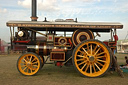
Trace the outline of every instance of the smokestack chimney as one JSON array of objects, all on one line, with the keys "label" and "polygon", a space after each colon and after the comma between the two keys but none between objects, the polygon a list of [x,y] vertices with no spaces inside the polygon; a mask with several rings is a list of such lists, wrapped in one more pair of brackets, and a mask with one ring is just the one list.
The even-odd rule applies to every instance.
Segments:
[{"label": "smokestack chimney", "polygon": [[37,1],[36,0],[32,0],[32,12],[31,21],[37,21],[38,18],[36,14],[37,10],[37,6],[35,5],[37,5]]}]

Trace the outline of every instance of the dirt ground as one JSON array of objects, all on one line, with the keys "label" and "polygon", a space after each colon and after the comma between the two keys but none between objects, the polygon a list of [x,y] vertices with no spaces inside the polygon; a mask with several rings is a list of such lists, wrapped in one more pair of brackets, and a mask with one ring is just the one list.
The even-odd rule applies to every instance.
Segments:
[{"label": "dirt ground", "polygon": [[[83,84],[90,85],[128,85],[128,73],[124,73],[125,77],[126,78],[121,78],[115,71],[113,74],[109,72],[104,76],[100,78],[84,78],[79,75],[75,70],[73,67],[74,66],[68,67],[64,67],[60,68],[55,66],[56,65],[50,64],[52,65],[44,65],[44,66],[38,74],[34,76],[24,76],[19,73],[16,67],[16,63],[19,56],[20,55],[0,55],[0,85],[85,85]],[[124,57],[126,55],[128,56],[128,54],[122,54],[117,54],[118,62],[120,64],[125,64]]]}]

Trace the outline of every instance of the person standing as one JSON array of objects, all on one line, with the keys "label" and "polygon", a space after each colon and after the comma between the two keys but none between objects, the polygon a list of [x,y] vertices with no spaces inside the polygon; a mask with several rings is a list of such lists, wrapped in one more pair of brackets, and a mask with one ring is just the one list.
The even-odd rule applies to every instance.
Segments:
[{"label": "person standing", "polygon": [[128,66],[128,57],[126,56],[125,55],[126,64],[124,65]]}]

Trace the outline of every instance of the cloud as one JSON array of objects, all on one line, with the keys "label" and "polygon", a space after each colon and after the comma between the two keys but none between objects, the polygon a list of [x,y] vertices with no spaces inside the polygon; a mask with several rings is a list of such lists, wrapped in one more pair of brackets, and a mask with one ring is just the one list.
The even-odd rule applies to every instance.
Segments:
[{"label": "cloud", "polygon": [[83,0],[81,1],[88,2],[92,2],[96,1],[100,2],[102,0]]},{"label": "cloud", "polygon": [[0,8],[0,13],[6,13],[7,11],[7,9],[3,8],[5,9]]},{"label": "cloud", "polygon": [[97,1],[100,2],[102,0],[62,0],[62,2],[77,2],[75,1],[82,2],[93,2]]},{"label": "cloud", "polygon": [[[50,11],[54,11],[59,10],[59,8],[57,4],[57,0],[37,0],[37,5],[39,10]],[[18,1],[18,5],[22,6],[26,8],[31,8],[31,0],[25,0],[21,1],[22,0]]]},{"label": "cloud", "polygon": [[128,3],[121,3],[117,4],[119,6],[113,10],[116,12],[128,12]]},{"label": "cloud", "polygon": [[114,2],[117,2],[117,0],[114,0]]},{"label": "cloud", "polygon": [[[55,11],[60,10],[61,7],[60,6],[59,8],[60,4],[63,4],[65,2],[76,2],[77,4],[77,1],[80,2],[93,2],[97,1],[100,2],[101,0],[61,0],[63,2],[61,3],[60,0],[41,0],[37,0],[37,5],[39,10],[48,11]],[[23,6],[25,8],[31,8],[31,0],[19,0],[18,3],[18,5]]]},{"label": "cloud", "polygon": [[62,2],[71,2],[75,0],[73,0],[62,0]]},{"label": "cloud", "polygon": [[30,8],[31,4],[31,0],[26,0],[22,1],[18,1],[18,5],[20,5],[26,8]]},{"label": "cloud", "polygon": [[57,4],[58,3],[57,0],[39,0],[38,3],[38,8],[41,10],[50,11],[54,11],[59,10],[59,8]]}]

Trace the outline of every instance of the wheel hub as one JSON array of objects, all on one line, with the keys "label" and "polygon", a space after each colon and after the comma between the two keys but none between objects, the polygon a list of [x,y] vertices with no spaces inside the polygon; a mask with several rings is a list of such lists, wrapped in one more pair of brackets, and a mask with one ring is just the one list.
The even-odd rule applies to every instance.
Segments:
[{"label": "wheel hub", "polygon": [[31,67],[31,62],[28,62],[27,65],[29,67]]},{"label": "wheel hub", "polygon": [[94,56],[89,56],[89,59],[92,63],[95,59]]}]

